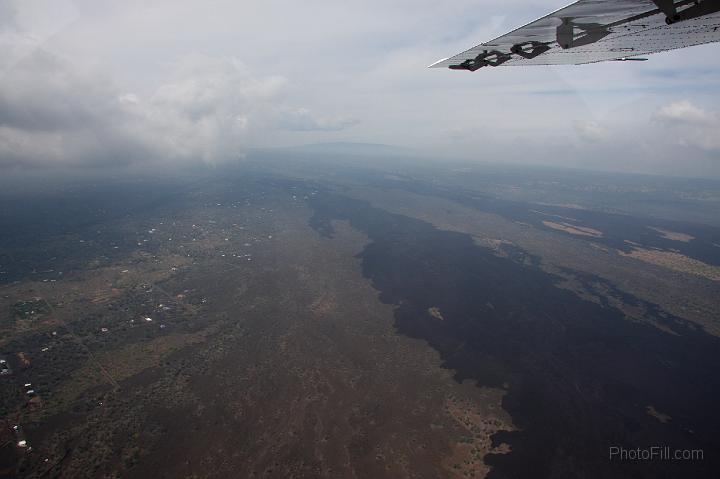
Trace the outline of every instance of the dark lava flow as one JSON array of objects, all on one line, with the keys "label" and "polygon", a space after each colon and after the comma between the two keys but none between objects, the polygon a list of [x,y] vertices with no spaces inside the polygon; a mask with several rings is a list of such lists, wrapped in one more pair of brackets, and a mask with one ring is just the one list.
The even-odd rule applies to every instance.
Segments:
[{"label": "dark lava flow", "polygon": [[[565,223],[573,226],[590,227],[603,232],[601,237],[565,234],[578,240],[596,242],[626,252],[632,251],[634,246],[629,241],[646,248],[658,248],[664,250],[673,250],[697,260],[713,265],[720,265],[720,228],[703,224],[637,216],[584,209],[527,203],[523,202],[496,198],[476,191],[445,187],[415,179],[407,180],[388,179],[378,174],[366,173],[354,173],[368,186],[401,190],[423,195],[428,195],[446,199],[464,206],[500,216],[513,221],[527,223],[537,228],[558,233],[558,230],[547,226],[544,221]],[[675,241],[667,238],[653,227],[690,234],[694,238],[687,241]]]},{"label": "dark lava flow", "polygon": [[[354,228],[368,235],[372,241],[360,255],[364,275],[372,281],[383,302],[395,305],[396,326],[401,334],[426,340],[442,355],[444,367],[455,370],[457,380],[476,379],[479,385],[507,389],[502,407],[510,413],[518,431],[495,433],[493,443],[508,443],[513,450],[507,454],[488,454],[484,460],[492,466],[490,478],[643,477],[720,477],[720,420],[717,413],[720,394],[720,340],[684,320],[662,313],[658,308],[627,295],[622,299],[645,307],[667,331],[628,319],[617,309],[583,300],[555,285],[560,279],[534,266],[524,265],[475,245],[469,235],[439,230],[427,223],[371,207],[367,203],[328,193],[320,193],[308,201],[315,213],[309,224],[324,236],[333,236],[332,220],[349,220]],[[663,446],[680,449],[703,449],[704,461],[609,461],[609,446],[620,446],[630,449]],[[664,423],[647,413],[648,405],[672,418]],[[426,312],[431,307],[439,307],[446,321],[439,321]]]}]

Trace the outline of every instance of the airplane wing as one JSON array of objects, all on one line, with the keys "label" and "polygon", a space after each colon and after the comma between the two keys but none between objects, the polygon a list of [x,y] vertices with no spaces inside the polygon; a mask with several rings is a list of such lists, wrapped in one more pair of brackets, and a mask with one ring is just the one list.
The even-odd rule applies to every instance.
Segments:
[{"label": "airplane wing", "polygon": [[603,61],[631,59],[636,56],[720,41],[720,0],[581,0],[488,42],[483,43],[457,55],[434,63],[430,67],[473,71],[488,66],[583,64]]}]

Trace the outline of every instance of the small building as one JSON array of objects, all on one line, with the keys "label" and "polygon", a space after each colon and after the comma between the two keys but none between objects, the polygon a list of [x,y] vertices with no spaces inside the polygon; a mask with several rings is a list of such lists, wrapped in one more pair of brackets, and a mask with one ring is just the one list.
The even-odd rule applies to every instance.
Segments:
[{"label": "small building", "polygon": [[27,453],[32,449],[29,444],[23,430],[20,425],[16,425],[12,428],[15,435],[16,445],[19,448],[25,449]]}]

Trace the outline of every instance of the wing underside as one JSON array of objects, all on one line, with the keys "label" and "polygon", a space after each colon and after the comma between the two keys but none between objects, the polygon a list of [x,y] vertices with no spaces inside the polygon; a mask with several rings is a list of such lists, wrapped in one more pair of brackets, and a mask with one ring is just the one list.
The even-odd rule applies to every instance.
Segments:
[{"label": "wing underside", "polygon": [[476,46],[462,53],[435,63],[430,67],[472,70],[485,66],[544,65],[581,64],[620,59],[707,43],[720,41],[720,0],[666,2],[649,0],[581,0],[488,42]]}]

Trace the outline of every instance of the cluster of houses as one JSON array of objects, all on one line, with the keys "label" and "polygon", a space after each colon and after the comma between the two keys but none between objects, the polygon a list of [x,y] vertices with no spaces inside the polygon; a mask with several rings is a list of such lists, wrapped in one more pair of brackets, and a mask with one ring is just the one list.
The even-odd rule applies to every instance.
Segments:
[{"label": "cluster of houses", "polygon": [[[12,429],[16,439],[16,446],[29,452],[31,448],[20,425],[14,425]],[[0,359],[0,375],[4,376],[12,374],[12,371],[6,359]],[[31,383],[24,383],[25,394],[31,398],[37,395],[36,394]]]}]

